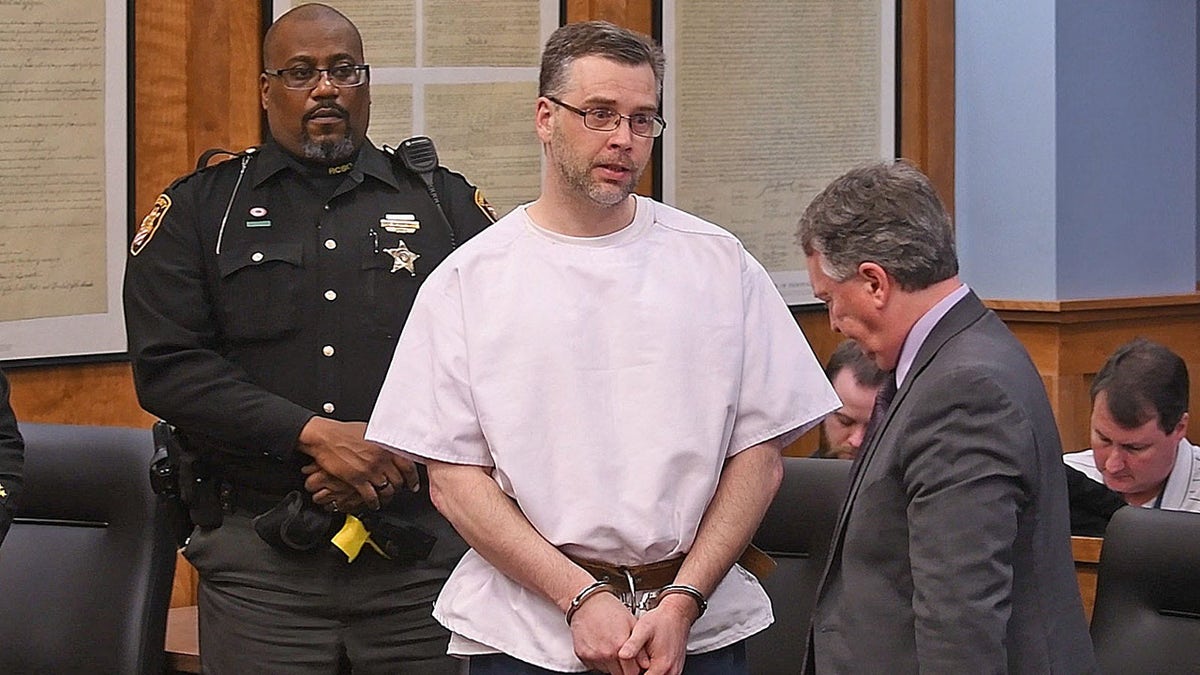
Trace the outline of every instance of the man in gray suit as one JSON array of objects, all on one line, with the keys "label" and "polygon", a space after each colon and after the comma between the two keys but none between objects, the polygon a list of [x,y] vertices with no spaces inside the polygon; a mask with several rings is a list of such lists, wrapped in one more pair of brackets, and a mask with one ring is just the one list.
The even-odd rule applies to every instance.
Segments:
[{"label": "man in gray suit", "polygon": [[1096,670],[1071,557],[1067,500],[1059,436],[1042,383],[1027,353],[1003,323],[959,280],[953,228],[929,180],[909,164],[891,162],[854,169],[833,182],[809,204],[798,229],[815,295],[827,304],[832,328],[852,338],[893,378],[884,384],[837,526],[813,616],[807,671],[823,673],[1071,673]]}]

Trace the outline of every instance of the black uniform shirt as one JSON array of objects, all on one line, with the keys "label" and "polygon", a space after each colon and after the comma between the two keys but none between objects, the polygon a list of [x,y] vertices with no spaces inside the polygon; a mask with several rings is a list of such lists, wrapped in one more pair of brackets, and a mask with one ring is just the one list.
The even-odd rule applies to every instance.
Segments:
[{"label": "black uniform shirt", "polygon": [[[452,249],[451,234],[420,178],[392,165],[390,156],[366,142],[352,165],[328,169],[319,177],[275,144],[192,174],[171,186],[144,220],[131,249],[124,286],[126,321],[138,395],[143,408],[176,426],[188,436],[220,448],[221,471],[229,480],[272,492],[299,488],[304,478],[296,468],[312,460],[294,451],[299,432],[313,413],[341,420],[367,420],[420,283]],[[463,177],[440,168],[435,183],[459,243],[491,223],[481,196]]]}]

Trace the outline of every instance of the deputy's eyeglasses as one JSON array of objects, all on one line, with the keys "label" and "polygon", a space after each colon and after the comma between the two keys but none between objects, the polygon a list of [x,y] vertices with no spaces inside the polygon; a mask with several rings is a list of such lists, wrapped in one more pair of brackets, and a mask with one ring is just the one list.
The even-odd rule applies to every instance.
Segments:
[{"label": "deputy's eyeglasses", "polygon": [[587,110],[583,110],[565,103],[552,96],[546,96],[547,99],[563,108],[581,116],[585,127],[592,130],[606,132],[616,130],[620,125],[622,119],[628,120],[630,131],[635,135],[648,138],[655,138],[660,136],[666,128],[666,122],[660,116],[649,113],[635,113],[631,115],[623,115],[613,110],[606,108],[595,108]]},{"label": "deputy's eyeglasses", "polygon": [[285,69],[265,70],[265,74],[280,78],[285,88],[297,90],[310,90],[318,86],[325,75],[336,87],[356,87],[361,85],[369,78],[369,65],[365,64],[358,65],[344,64],[326,68],[318,68],[306,65],[300,65]]}]

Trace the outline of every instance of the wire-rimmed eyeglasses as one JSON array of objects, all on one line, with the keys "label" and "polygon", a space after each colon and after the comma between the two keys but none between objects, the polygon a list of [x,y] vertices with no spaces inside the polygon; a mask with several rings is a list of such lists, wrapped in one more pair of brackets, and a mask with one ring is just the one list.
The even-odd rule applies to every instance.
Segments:
[{"label": "wire-rimmed eyeglasses", "polygon": [[327,77],[336,87],[356,87],[362,85],[369,78],[369,64],[341,64],[326,68],[318,68],[307,65],[299,65],[289,68],[273,70],[264,70],[265,74],[280,78],[285,88],[297,90],[311,90],[318,86],[323,77]]},{"label": "wire-rimmed eyeglasses", "polygon": [[628,121],[631,132],[635,135],[648,138],[658,138],[666,128],[666,123],[661,116],[644,112],[624,115],[608,108],[596,108],[585,110],[580,109],[565,103],[555,97],[546,96],[547,99],[563,108],[581,116],[585,127],[596,131],[609,132],[617,129],[623,119]]}]

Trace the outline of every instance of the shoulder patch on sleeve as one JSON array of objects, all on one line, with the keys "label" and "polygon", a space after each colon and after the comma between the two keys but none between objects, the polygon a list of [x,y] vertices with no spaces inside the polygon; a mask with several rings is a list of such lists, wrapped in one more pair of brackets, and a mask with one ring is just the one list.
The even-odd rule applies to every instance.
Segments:
[{"label": "shoulder patch on sleeve", "polygon": [[479,188],[475,188],[474,197],[475,204],[488,217],[490,221],[494,223],[498,218],[495,210],[487,200],[483,193]]},{"label": "shoulder patch on sleeve", "polygon": [[138,255],[150,241],[170,207],[172,203],[170,198],[165,194],[160,194],[149,213],[144,217],[131,243],[130,252],[133,256]]}]

